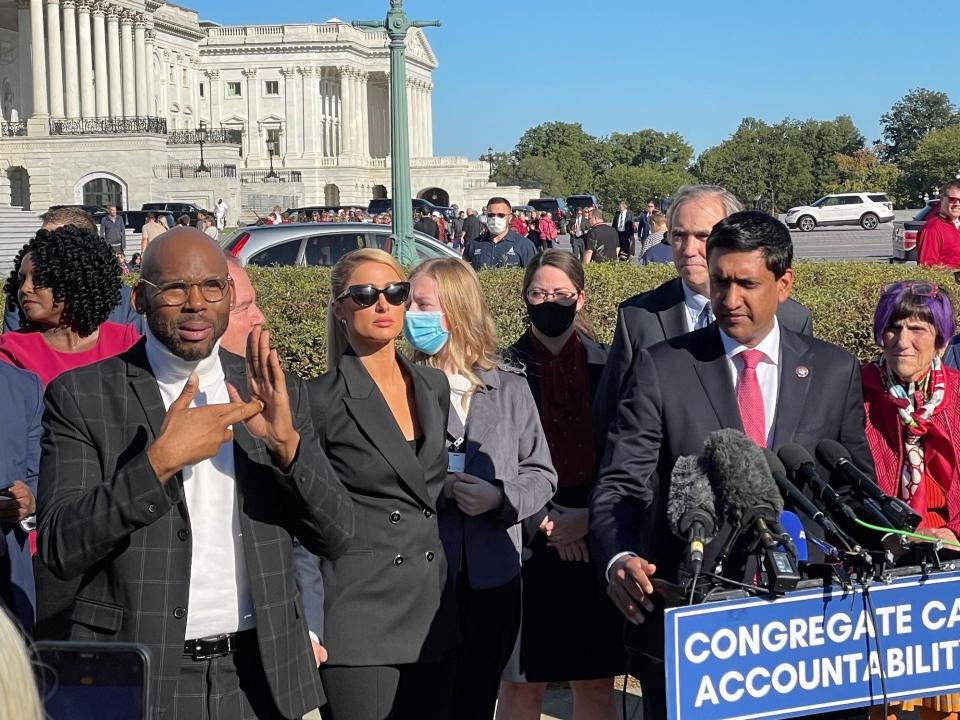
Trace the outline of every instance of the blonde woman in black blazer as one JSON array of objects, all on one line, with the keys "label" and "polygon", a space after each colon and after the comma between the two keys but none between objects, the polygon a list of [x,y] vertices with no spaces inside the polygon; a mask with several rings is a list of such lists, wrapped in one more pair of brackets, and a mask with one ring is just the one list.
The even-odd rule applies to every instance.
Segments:
[{"label": "blonde woman in black blazer", "polygon": [[446,425],[450,390],[441,371],[414,366],[394,350],[396,337],[401,333],[409,287],[402,268],[390,254],[374,249],[361,249],[344,256],[333,269],[328,317],[328,372],[309,383],[312,416],[318,439],[353,500],[356,520],[353,543],[340,559],[321,564],[326,593],[325,646],[330,656],[320,671],[329,702],[323,713],[326,720],[428,720],[446,716],[455,647],[459,641],[455,599],[447,581],[447,567],[437,525],[437,500],[442,491],[447,469]]}]

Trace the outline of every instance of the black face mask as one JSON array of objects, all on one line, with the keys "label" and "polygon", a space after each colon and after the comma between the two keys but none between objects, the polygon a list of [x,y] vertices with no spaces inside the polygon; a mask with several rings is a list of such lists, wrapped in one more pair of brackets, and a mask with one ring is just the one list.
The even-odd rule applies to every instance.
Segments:
[{"label": "black face mask", "polygon": [[527,303],[528,315],[533,326],[546,337],[557,337],[563,334],[574,322],[577,312],[576,302],[568,305],[548,301],[538,304]]}]

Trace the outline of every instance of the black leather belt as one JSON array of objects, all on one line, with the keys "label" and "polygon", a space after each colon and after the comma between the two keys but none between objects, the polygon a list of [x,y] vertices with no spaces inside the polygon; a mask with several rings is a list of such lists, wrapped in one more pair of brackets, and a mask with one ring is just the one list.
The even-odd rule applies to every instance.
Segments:
[{"label": "black leather belt", "polygon": [[185,641],[184,646],[184,654],[196,662],[225,656],[234,653],[241,645],[242,641],[248,637],[253,631],[248,630],[243,632],[204,637]]}]

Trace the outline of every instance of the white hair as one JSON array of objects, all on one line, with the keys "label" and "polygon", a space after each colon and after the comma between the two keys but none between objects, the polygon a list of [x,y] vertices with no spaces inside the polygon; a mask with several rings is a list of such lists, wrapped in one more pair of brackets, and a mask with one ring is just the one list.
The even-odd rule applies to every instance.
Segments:
[{"label": "white hair", "polygon": [[681,188],[673,198],[667,213],[667,226],[673,229],[674,219],[682,204],[692,200],[700,200],[713,197],[719,200],[724,207],[724,217],[743,210],[744,208],[740,201],[730,192],[721,186],[705,184],[701,185],[688,185]]}]

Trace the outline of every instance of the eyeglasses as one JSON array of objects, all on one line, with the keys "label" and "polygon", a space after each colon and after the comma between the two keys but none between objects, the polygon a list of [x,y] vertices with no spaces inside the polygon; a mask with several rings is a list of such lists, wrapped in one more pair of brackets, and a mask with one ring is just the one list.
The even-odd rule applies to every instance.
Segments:
[{"label": "eyeglasses", "polygon": [[561,290],[549,292],[538,289],[528,290],[526,297],[532,303],[536,304],[552,299],[561,304],[568,305],[575,301],[579,293],[567,290]]},{"label": "eyeglasses", "polygon": [[349,296],[359,307],[366,308],[374,305],[381,294],[390,305],[399,306],[406,302],[409,295],[410,287],[410,282],[391,283],[383,288],[378,288],[371,284],[351,285],[334,299],[339,301]]},{"label": "eyeglasses", "polygon": [[195,286],[199,288],[202,296],[207,302],[214,303],[222,301],[226,296],[229,285],[232,280],[231,276],[227,274],[226,278],[214,276],[197,282],[191,283],[183,281],[175,281],[158,285],[141,277],[139,282],[147,284],[156,289],[155,295],[159,297],[164,306],[179,306],[184,304],[188,299],[191,289]]},{"label": "eyeglasses", "polygon": [[943,199],[947,200],[949,205],[960,204],[960,197],[948,196],[947,196]]},{"label": "eyeglasses", "polygon": [[893,283],[884,287],[884,293],[895,291],[900,291],[921,297],[934,298],[938,297],[940,290],[938,286],[934,283],[923,281],[914,281],[903,283]]},{"label": "eyeglasses", "polygon": [[487,217],[491,217],[504,218],[508,217],[508,214],[504,213],[491,213],[487,212]]}]

